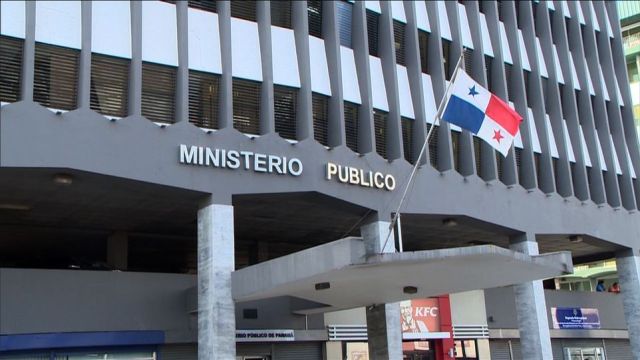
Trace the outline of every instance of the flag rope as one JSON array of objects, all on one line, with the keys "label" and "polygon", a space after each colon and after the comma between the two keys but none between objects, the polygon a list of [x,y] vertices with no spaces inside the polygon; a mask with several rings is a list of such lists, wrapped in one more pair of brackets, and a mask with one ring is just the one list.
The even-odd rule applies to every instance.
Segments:
[{"label": "flag rope", "polygon": [[379,251],[381,255],[386,247],[390,238],[393,229],[400,216],[400,211],[414,177],[420,165],[420,162],[428,144],[432,133],[436,126],[436,125],[440,123],[440,119],[443,106],[446,102],[445,100],[449,97],[452,84],[454,83],[460,68],[464,60],[464,49],[463,49],[457,63],[450,81],[446,88],[437,110],[433,123],[426,135],[425,140],[408,179],[405,185],[401,199],[389,225],[388,232],[384,244]]}]

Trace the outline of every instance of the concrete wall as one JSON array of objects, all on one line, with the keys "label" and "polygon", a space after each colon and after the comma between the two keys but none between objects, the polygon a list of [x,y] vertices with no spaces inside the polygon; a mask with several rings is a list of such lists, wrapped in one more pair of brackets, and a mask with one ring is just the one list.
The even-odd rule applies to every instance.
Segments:
[{"label": "concrete wall", "polygon": [[450,294],[449,300],[450,299],[452,323],[454,326],[459,325],[487,325],[487,319],[485,311],[485,298],[483,290],[475,290],[466,292]]},{"label": "concrete wall", "polygon": [[[620,330],[627,329],[622,304],[622,296],[615,294],[607,293],[585,292],[576,292],[553,290],[545,290],[546,303],[548,308],[555,307],[573,307],[594,308],[598,309],[601,323],[601,329]],[[511,287],[505,287],[485,290],[486,313],[489,320],[487,325],[492,329],[518,329],[518,324],[515,309],[514,293]],[[550,310],[547,313],[550,327],[552,326],[552,322]]]}]

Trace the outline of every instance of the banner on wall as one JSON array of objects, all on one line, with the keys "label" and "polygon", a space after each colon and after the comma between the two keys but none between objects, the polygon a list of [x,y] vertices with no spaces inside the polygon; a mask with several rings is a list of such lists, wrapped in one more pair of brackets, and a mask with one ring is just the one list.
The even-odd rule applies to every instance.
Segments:
[{"label": "banner on wall", "polygon": [[449,332],[441,332],[440,324],[439,303],[437,298],[418,299],[402,301],[400,304],[401,318],[401,327],[403,335],[403,340],[441,339],[450,337]]},{"label": "banner on wall", "polygon": [[552,307],[551,310],[552,314],[553,326],[554,329],[600,329],[600,322],[598,309],[590,308]]}]

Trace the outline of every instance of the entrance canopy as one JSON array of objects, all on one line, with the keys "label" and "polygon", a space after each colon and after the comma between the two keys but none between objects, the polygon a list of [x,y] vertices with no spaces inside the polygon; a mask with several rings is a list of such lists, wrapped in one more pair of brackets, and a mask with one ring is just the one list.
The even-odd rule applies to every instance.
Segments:
[{"label": "entrance canopy", "polygon": [[573,268],[570,252],[561,252],[532,256],[491,245],[436,250],[394,253],[366,256],[364,242],[359,238],[349,237],[235,271],[232,275],[233,298],[238,302],[256,300],[281,296],[291,296],[308,300],[310,305],[296,312],[303,313],[313,313],[339,310],[416,298],[517,284],[529,281],[570,274]]}]

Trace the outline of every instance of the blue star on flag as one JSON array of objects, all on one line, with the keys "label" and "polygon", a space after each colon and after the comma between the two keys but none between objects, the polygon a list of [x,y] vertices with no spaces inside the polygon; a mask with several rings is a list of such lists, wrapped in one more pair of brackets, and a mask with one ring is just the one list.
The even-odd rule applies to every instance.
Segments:
[{"label": "blue star on flag", "polygon": [[476,87],[474,84],[470,89],[469,87],[469,91],[468,95],[471,95],[475,97],[475,95],[476,95],[480,93],[476,91]]}]

